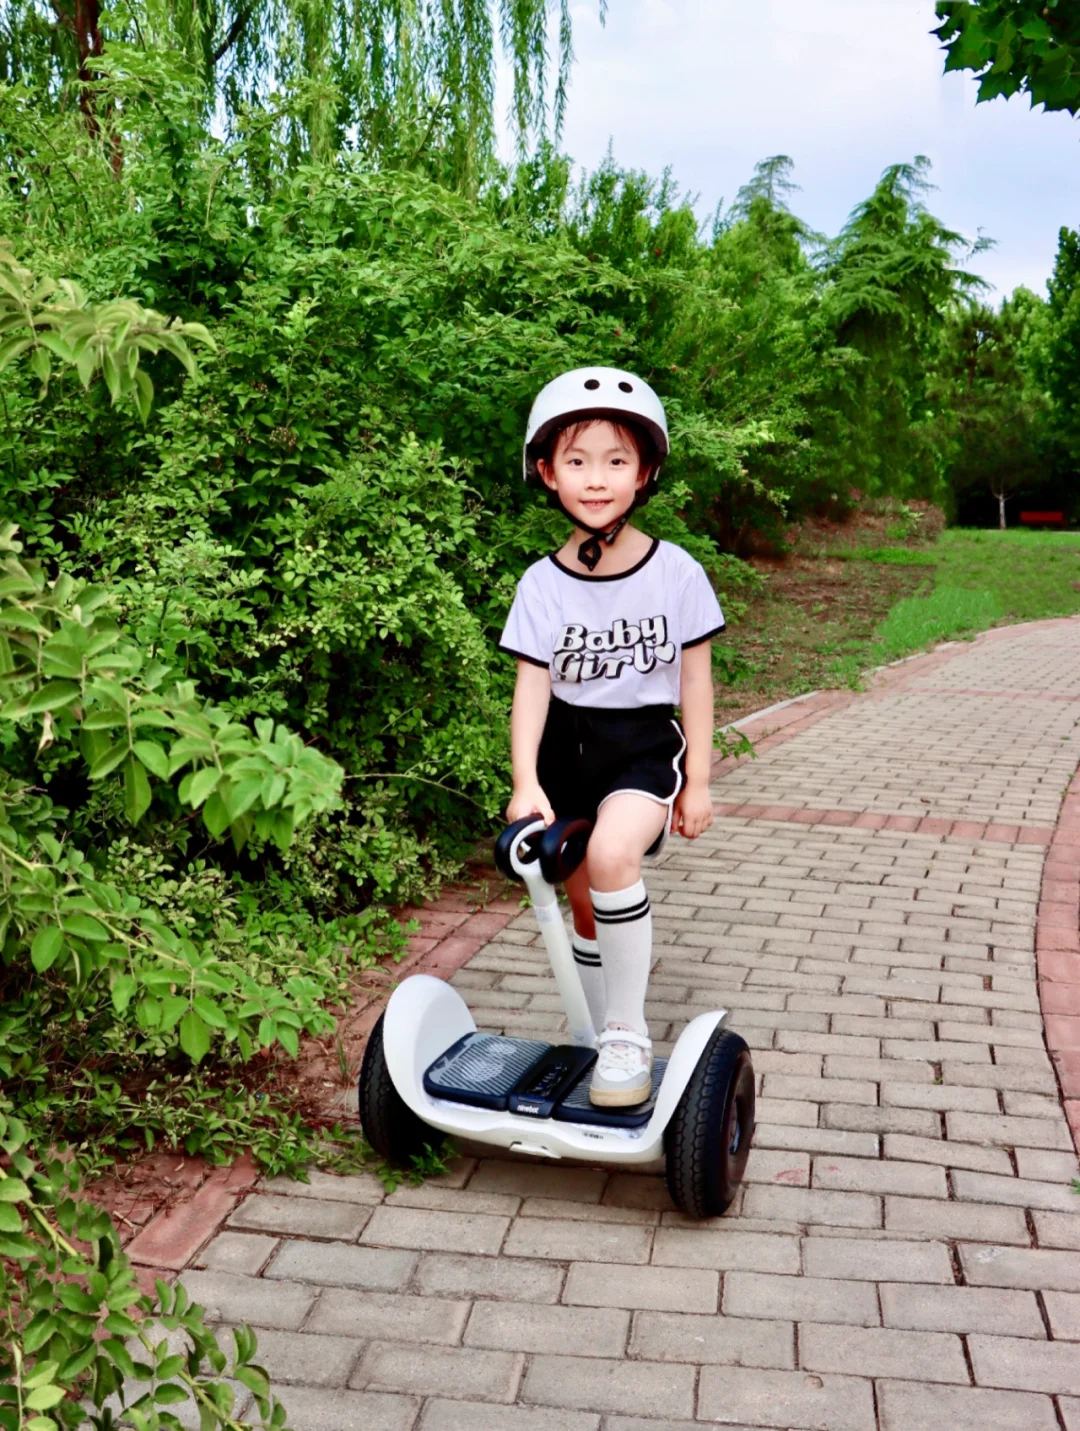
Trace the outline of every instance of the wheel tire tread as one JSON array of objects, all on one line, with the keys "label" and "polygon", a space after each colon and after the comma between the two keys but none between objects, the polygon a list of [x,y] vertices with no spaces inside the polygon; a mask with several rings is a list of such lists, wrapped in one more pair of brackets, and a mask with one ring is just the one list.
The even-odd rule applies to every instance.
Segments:
[{"label": "wheel tire tread", "polygon": [[[718,1101],[721,1109],[740,1057],[749,1050],[745,1041],[731,1030],[721,1028],[714,1033],[700,1058],[666,1131],[665,1141],[667,1182],[670,1195],[678,1208],[689,1216],[700,1218],[721,1215],[732,1199],[710,1197],[707,1158],[716,1154],[710,1142],[710,1133],[716,1121]],[[716,1055],[722,1045],[727,1056],[722,1058]]]}]

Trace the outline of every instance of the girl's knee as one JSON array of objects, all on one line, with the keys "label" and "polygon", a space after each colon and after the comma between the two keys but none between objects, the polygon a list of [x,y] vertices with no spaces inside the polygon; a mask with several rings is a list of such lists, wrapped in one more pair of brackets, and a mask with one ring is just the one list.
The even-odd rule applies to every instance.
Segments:
[{"label": "girl's knee", "polygon": [[620,843],[603,844],[596,849],[590,844],[588,859],[590,885],[595,889],[614,890],[624,888],[636,882],[641,876],[641,853]]}]

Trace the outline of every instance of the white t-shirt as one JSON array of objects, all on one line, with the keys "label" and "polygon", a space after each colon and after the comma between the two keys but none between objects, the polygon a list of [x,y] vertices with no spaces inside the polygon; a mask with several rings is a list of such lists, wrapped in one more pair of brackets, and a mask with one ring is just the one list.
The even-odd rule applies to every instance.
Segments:
[{"label": "white t-shirt", "polygon": [[635,566],[617,575],[590,576],[573,572],[552,555],[531,565],[521,577],[498,649],[550,670],[552,691],[566,703],[601,709],[680,704],[681,651],[716,636],[725,626],[723,614],[703,567],[681,548],[667,541],[655,540],[647,555]]}]

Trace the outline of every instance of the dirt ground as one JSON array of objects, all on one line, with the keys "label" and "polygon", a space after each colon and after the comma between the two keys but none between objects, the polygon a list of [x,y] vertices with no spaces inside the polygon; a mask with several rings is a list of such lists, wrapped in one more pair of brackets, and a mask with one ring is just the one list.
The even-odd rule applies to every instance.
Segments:
[{"label": "dirt ground", "polygon": [[[892,546],[927,547],[943,527],[943,514],[925,502],[907,504],[915,519],[903,517],[892,503],[859,505],[845,522],[811,518],[789,533],[789,552],[779,557],[751,557],[751,564],[763,579],[763,585],[731,623],[718,644],[717,720],[727,724],[769,704],[848,681],[837,666],[857,664],[861,652],[868,658],[874,629],[896,601],[913,594],[933,577],[932,566],[898,566],[840,559],[832,553],[854,548]],[[731,678],[726,684],[721,671]]]}]

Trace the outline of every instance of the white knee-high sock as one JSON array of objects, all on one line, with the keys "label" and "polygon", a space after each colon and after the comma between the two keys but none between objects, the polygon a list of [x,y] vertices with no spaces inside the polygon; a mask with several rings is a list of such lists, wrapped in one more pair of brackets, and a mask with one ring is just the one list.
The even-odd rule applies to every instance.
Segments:
[{"label": "white knee-high sock", "polygon": [[652,938],[651,910],[644,882],[639,880],[628,888],[610,893],[590,889],[607,997],[604,1024],[622,1024],[644,1036],[648,1033],[644,1005],[651,964]]},{"label": "white knee-high sock", "polygon": [[576,966],[583,988],[594,1028],[598,1034],[604,1027],[606,1004],[605,979],[597,941],[593,939],[587,939],[574,929],[572,947]]}]

